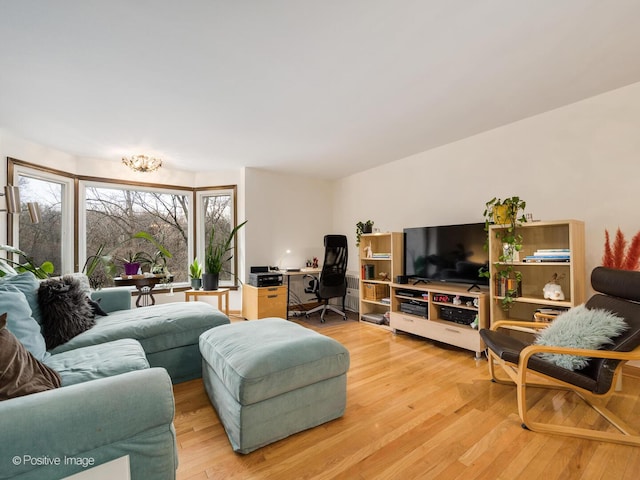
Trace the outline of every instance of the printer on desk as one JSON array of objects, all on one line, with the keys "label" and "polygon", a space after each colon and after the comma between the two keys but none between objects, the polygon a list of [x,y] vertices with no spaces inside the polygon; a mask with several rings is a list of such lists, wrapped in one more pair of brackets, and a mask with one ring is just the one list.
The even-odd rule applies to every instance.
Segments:
[{"label": "printer on desk", "polygon": [[283,284],[283,274],[277,271],[270,270],[269,267],[251,267],[249,277],[249,284],[255,287],[260,287],[279,286]]}]

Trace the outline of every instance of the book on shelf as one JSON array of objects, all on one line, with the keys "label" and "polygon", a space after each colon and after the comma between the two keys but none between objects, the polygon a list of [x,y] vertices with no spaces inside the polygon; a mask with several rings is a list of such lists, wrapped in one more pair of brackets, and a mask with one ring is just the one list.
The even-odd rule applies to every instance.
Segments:
[{"label": "book on shelf", "polygon": [[540,256],[532,255],[524,257],[524,262],[530,263],[535,262],[556,262],[560,263],[565,262],[570,262],[570,255],[546,256]]},{"label": "book on shelf", "polygon": [[391,258],[391,254],[389,253],[372,253],[372,254],[371,258],[384,259],[389,259]]},{"label": "book on shelf", "polygon": [[569,256],[570,254],[570,249],[539,249],[534,252],[533,256]]}]

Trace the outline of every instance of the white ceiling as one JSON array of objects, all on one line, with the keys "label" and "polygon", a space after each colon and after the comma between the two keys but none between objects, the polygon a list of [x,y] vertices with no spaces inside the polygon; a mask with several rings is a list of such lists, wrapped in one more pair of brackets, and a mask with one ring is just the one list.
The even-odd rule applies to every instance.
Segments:
[{"label": "white ceiling", "polygon": [[76,155],[118,161],[123,154],[143,153],[161,156],[169,166],[185,170],[204,171],[249,166],[334,179],[404,157],[604,92],[640,81],[640,0],[295,0],[0,0],[0,126],[25,138]]}]

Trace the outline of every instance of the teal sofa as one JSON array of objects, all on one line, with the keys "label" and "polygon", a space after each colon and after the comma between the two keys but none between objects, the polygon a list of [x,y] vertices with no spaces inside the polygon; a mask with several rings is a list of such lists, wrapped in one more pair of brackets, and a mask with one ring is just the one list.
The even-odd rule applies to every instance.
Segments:
[{"label": "teal sofa", "polygon": [[96,325],[50,351],[45,350],[37,322],[41,314],[37,296],[38,282],[31,273],[0,278],[0,309],[20,324],[33,329],[22,339],[19,333],[13,332],[33,355],[60,375],[63,387],[6,400],[0,402],[0,479],[58,479],[84,470],[88,467],[64,459],[83,458],[95,466],[128,454],[132,479],[174,479],[178,461],[173,424],[174,404],[172,384],[202,376],[202,366],[198,342],[200,334],[216,326],[230,323],[226,316],[209,304],[201,302],[178,302],[135,309],[131,309],[131,291],[119,288],[90,293],[107,315],[96,318]]}]

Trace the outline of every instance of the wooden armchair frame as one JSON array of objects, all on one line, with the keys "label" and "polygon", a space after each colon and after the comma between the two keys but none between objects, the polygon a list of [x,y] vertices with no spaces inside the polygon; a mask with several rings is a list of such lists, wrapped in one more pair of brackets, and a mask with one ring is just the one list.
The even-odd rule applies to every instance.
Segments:
[{"label": "wooden armchair frame", "polygon": [[[494,382],[516,386],[518,410],[524,428],[543,433],[552,433],[588,439],[612,442],[629,445],[640,446],[640,434],[612,412],[604,406],[614,393],[624,363],[631,360],[640,360],[640,346],[629,352],[602,350],[593,350],[537,345],[529,345],[520,352],[518,364],[514,364],[500,358],[498,354],[488,349],[489,372]],[[527,387],[563,390],[571,390],[620,432],[610,432],[532,421],[527,403]],[[615,370],[609,390],[603,394],[598,394],[529,368],[529,360],[534,355],[542,352],[579,355],[587,357],[620,360]],[[490,329],[495,331],[501,328],[526,328],[535,330],[547,327],[548,323],[504,320],[494,323]],[[509,377],[510,380],[501,379],[496,376],[495,364],[500,365]],[[529,379],[536,376],[536,380]]]}]

